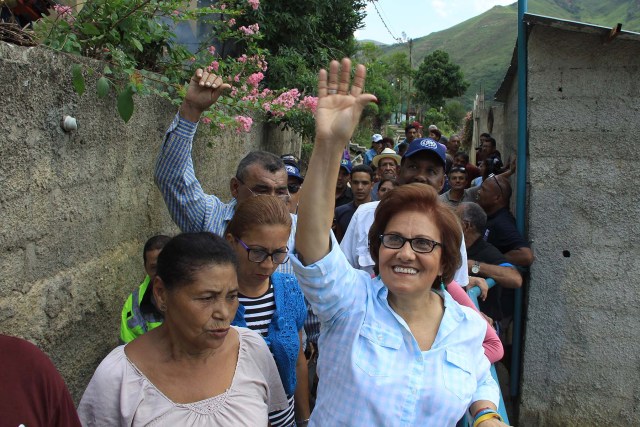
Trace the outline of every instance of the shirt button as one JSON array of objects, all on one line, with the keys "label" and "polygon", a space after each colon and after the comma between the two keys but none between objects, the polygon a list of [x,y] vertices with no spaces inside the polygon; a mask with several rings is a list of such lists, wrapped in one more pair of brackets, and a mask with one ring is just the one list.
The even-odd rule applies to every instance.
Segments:
[{"label": "shirt button", "polygon": [[382,335],[378,335],[378,337],[377,335],[378,341],[382,342],[383,341],[383,337]]}]

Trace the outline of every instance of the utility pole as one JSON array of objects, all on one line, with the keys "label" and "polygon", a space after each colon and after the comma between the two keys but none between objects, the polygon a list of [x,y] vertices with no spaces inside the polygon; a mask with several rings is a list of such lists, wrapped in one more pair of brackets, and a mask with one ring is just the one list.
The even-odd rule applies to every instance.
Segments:
[{"label": "utility pole", "polygon": [[[408,91],[407,96],[407,101],[406,120],[408,123],[409,119],[409,113],[411,102],[412,80],[411,74],[409,77]],[[411,71],[413,69],[412,58],[412,39],[409,39],[409,59],[410,67]]]}]

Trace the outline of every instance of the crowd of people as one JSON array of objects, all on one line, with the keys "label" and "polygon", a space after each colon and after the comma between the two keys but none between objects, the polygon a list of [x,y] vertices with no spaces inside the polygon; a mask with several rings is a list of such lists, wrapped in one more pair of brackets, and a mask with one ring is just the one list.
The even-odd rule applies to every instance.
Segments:
[{"label": "crowd of people", "polygon": [[[509,292],[523,284],[520,270],[534,262],[528,243],[518,232],[509,211],[511,167],[504,170],[490,134],[487,145],[494,148],[481,159],[494,167],[477,170],[482,183],[474,190],[468,156],[459,150],[459,137],[445,138],[435,126],[424,139],[418,123],[407,125],[405,140],[394,146],[393,140],[374,134],[364,164],[353,166],[344,152],[365,106],[376,99],[363,91],[366,73],[360,64],[352,75],[350,61],[346,59],[319,73],[315,145],[305,175],[296,156],[255,151],[242,158],[230,183],[232,199],[228,204],[203,190],[193,168],[192,145],[202,113],[213,106],[229,87],[219,76],[199,69],[190,81],[184,100],[164,138],[155,168],[155,180],[170,214],[182,233],[173,237],[154,235],[143,247],[144,280],[126,300],[122,310],[120,337],[122,343],[99,364],[76,410],[84,426],[137,425],[403,426],[408,425],[452,426],[468,412],[475,427],[505,427],[498,412],[499,388],[490,373],[490,365],[503,358],[507,325],[513,306]],[[484,294],[479,312],[463,289],[480,285]],[[484,277],[495,279],[498,285],[488,291]]]}]

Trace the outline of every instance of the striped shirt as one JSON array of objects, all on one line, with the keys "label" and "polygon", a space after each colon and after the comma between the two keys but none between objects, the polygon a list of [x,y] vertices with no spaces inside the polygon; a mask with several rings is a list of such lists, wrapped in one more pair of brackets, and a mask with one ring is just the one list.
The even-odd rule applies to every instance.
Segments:
[{"label": "striped shirt", "polygon": [[[241,294],[238,295],[239,303],[243,305],[245,309],[244,317],[248,328],[260,334],[263,338],[267,338],[269,326],[276,307],[273,285],[271,283],[266,293],[258,297],[247,297]],[[295,424],[295,414],[294,410],[295,404],[293,395],[287,396],[289,405],[287,409],[270,413],[269,420],[272,427],[280,427],[291,426]]]},{"label": "striped shirt", "polygon": [[[182,232],[193,232],[208,231],[223,237],[228,223],[232,218],[235,212],[237,202],[234,198],[228,203],[224,203],[214,195],[205,194],[196,176],[192,158],[192,144],[197,128],[197,124],[182,118],[177,114],[166,133],[155,168],[155,181],[164,199],[172,219]],[[287,247],[293,248],[297,221],[297,216],[292,214],[292,225]],[[293,274],[290,261],[278,267],[278,271],[282,273]]]}]

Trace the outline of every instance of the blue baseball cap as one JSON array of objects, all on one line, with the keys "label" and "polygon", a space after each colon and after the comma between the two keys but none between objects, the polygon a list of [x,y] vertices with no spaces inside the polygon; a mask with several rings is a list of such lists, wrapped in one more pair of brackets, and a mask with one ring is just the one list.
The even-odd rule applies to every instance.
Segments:
[{"label": "blue baseball cap", "polygon": [[347,173],[351,174],[352,166],[351,160],[343,158],[341,161],[340,167],[345,169],[347,172]]},{"label": "blue baseball cap", "polygon": [[301,175],[298,167],[294,165],[287,163],[285,163],[285,167],[288,176],[297,178],[301,181],[305,180],[304,179]]},{"label": "blue baseball cap", "polygon": [[304,181],[304,177],[300,173],[299,161],[297,157],[291,154],[281,155],[281,159],[284,161],[286,171],[288,176],[297,178],[302,182]]},{"label": "blue baseball cap", "polygon": [[446,165],[446,147],[438,142],[431,138],[421,138],[415,140],[411,142],[408,148],[403,157],[404,158],[410,157],[418,152],[426,150],[433,152],[438,155],[438,158],[442,161],[443,165]]}]

